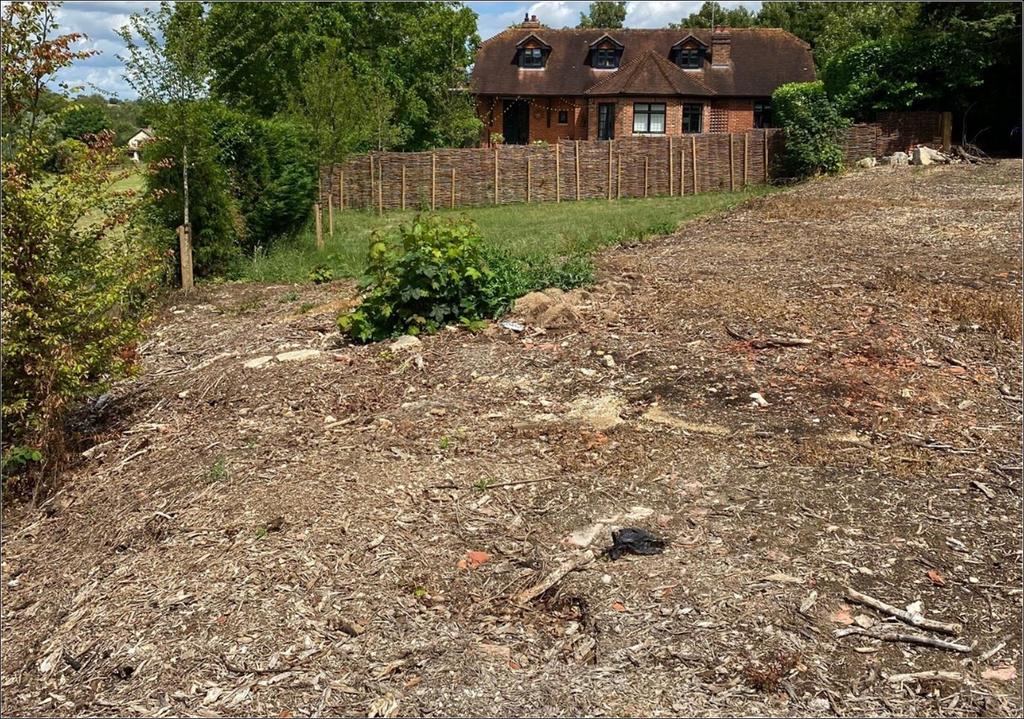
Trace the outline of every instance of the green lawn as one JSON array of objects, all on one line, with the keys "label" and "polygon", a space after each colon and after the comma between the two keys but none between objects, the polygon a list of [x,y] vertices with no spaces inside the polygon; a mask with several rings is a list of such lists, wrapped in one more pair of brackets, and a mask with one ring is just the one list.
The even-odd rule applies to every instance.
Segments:
[{"label": "green lawn", "polygon": [[[441,215],[464,215],[476,221],[486,243],[522,256],[537,255],[553,257],[592,253],[602,247],[619,242],[639,240],[652,235],[671,233],[684,221],[701,214],[728,209],[750,198],[772,192],[768,186],[753,186],[737,192],[715,192],[677,197],[527,204],[519,204],[439,211]],[[305,282],[312,268],[321,265],[331,268],[336,277],[359,276],[363,269],[370,235],[374,230],[394,228],[414,217],[415,212],[394,212],[379,216],[371,212],[350,210],[335,213],[334,237],[328,233],[326,214],[324,220],[325,249],[319,252],[315,246],[315,236],[311,229],[293,239],[282,241],[241,264],[241,279],[258,282]]]}]

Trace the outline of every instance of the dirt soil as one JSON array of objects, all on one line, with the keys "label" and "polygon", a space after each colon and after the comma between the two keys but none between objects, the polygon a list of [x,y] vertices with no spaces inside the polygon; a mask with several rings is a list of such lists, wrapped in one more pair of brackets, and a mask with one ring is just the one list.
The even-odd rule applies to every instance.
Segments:
[{"label": "dirt soil", "polygon": [[[105,395],[81,421],[94,440],[44,507],[7,506],[3,531],[3,715],[949,715],[1021,714],[1021,162],[991,166],[878,168],[813,182],[683,226],[678,234],[603,253],[597,287],[568,294],[580,324],[560,330],[445,331],[408,349],[344,346],[333,325],[353,286],[213,286],[173,299],[142,348],[144,373]],[[643,527],[669,543],[663,554],[612,559],[602,553],[615,526]],[[930,632],[846,599],[846,586],[933,620],[963,625],[958,635]]]}]

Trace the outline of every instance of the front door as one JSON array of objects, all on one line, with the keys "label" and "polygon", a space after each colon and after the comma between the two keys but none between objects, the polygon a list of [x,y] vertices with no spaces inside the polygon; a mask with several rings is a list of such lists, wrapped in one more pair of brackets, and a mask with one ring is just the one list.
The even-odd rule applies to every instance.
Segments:
[{"label": "front door", "polygon": [[614,139],[614,115],[615,103],[600,103],[598,106],[598,140],[610,140]]},{"label": "front door", "polygon": [[526,145],[529,141],[529,105],[527,101],[521,100],[503,100],[503,135],[505,144]]}]

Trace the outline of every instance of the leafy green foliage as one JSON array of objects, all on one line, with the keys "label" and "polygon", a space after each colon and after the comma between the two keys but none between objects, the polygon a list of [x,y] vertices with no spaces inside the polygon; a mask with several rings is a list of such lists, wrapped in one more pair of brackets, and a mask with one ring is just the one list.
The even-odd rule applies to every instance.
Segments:
[{"label": "leafy green foliage", "polygon": [[372,289],[354,311],[339,317],[339,327],[354,340],[361,342],[375,341],[404,333],[412,334],[433,333],[447,324],[478,320],[493,316],[502,308],[505,299],[495,294],[492,271],[486,261],[479,232],[474,223],[466,219],[457,220],[428,215],[418,217],[410,224],[400,228],[399,244],[393,244],[378,236],[371,241],[369,261]]},{"label": "leafy green foliage", "polygon": [[625,1],[616,2],[605,0],[590,3],[587,13],[581,13],[578,28],[622,28],[624,23],[627,11]]},{"label": "leafy green foliage", "polygon": [[236,107],[268,118],[288,109],[295,92],[308,78],[307,72],[333,51],[358,83],[378,82],[383,91],[370,96],[392,121],[373,125],[375,135],[394,129],[394,145],[399,149],[419,149],[442,146],[457,146],[476,141],[480,126],[468,95],[450,90],[464,84],[479,41],[474,11],[460,3],[453,2],[409,3],[213,3],[208,16],[212,96]]},{"label": "leafy green foliage", "polygon": [[334,277],[334,273],[332,269],[324,265],[318,265],[310,271],[308,279],[314,284],[324,284],[333,281]]},{"label": "leafy green foliage", "polygon": [[95,134],[108,128],[108,119],[102,108],[93,104],[85,105],[71,106],[63,112],[61,118],[60,133],[63,138],[83,139],[88,135]]},{"label": "leafy green foliage", "polygon": [[833,173],[842,169],[844,156],[839,140],[840,132],[848,123],[838,112],[827,96],[822,82],[809,83],[789,83],[776,89],[772,97],[772,108],[777,124],[785,130],[786,148],[782,159],[785,170],[790,177],[805,177],[823,173]]},{"label": "leafy green foliage", "polygon": [[703,2],[698,11],[689,15],[680,22],[672,25],[672,27],[687,28],[708,28],[715,26],[734,27],[738,28],[749,27],[755,24],[757,16],[745,7],[725,8],[719,2]]},{"label": "leafy green foliage", "polygon": [[584,254],[577,254],[564,258],[554,258],[548,255],[534,254],[518,256],[506,251],[487,248],[485,257],[492,274],[491,291],[496,299],[499,313],[509,309],[514,300],[532,291],[552,287],[567,290],[591,284],[594,278],[593,262]]},{"label": "leafy green foliage", "polygon": [[80,140],[69,138],[56,143],[53,147],[47,165],[49,170],[60,173],[65,173],[70,171],[85,158],[88,151],[88,146]]}]

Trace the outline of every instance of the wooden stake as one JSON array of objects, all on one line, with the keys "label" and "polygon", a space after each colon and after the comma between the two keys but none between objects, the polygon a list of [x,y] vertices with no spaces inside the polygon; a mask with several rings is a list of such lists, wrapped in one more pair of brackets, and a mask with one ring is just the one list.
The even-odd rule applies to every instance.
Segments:
[{"label": "wooden stake", "polygon": [[382,161],[378,159],[378,211],[379,215],[383,215],[383,178]]},{"label": "wooden stake", "polygon": [[580,168],[579,145],[579,140],[575,140],[575,192],[577,201],[581,200],[580,185]]},{"label": "wooden stake", "polygon": [[621,199],[622,195],[621,170],[621,155],[617,154],[616,158],[617,190],[617,198]]},{"label": "wooden stake", "polygon": [[344,189],[345,191],[344,182],[344,171],[342,170],[339,177],[339,212],[344,210],[345,199]]},{"label": "wooden stake", "polygon": [[403,164],[401,172],[401,210],[404,211],[406,210],[406,186],[407,188],[406,177],[407,170],[405,164]]},{"label": "wooden stake", "polygon": [[454,209],[456,204],[456,171],[453,166],[450,171],[450,208]]},{"label": "wooden stake", "polygon": [[742,184],[745,188],[748,183],[749,148],[749,132],[745,132],[743,142],[743,163]]},{"label": "wooden stake", "polygon": [[669,136],[668,141],[669,146],[668,157],[669,166],[668,164],[669,190],[669,196],[674,195],[674,169],[673,165],[674,161],[673,148],[673,138]]},{"label": "wooden stake", "polygon": [[191,237],[188,226],[182,225],[177,228],[179,243],[182,290],[189,293],[194,287],[192,246]]},{"label": "wooden stake", "polygon": [[561,189],[560,166],[560,143],[556,140],[554,148],[555,150],[555,175],[556,203],[560,202]]},{"label": "wooden stake", "polygon": [[698,174],[697,161],[696,138],[695,136],[691,136],[691,173],[693,176],[693,193],[698,194]]},{"label": "wooden stake", "polygon": [[498,145],[495,145],[494,150],[494,203],[495,205],[499,204],[499,154]]},{"label": "wooden stake", "polygon": [[324,247],[324,242],[322,228],[322,209],[319,202],[314,204],[315,224],[316,246],[318,250],[322,250]]},{"label": "wooden stake", "polygon": [[679,169],[679,195],[681,196],[685,194],[685,149],[682,148],[678,151],[680,152]]},{"label": "wooden stake", "polygon": [[769,136],[766,128],[763,132],[763,147],[764,181],[767,183],[769,179],[769,151],[768,140]]},{"label": "wooden stake", "polygon": [[528,153],[527,158],[526,189],[526,203],[531,203],[532,166],[532,159]]},{"label": "wooden stake", "polygon": [[735,178],[734,155],[734,134],[729,132],[729,173],[730,191],[735,191]]},{"label": "wooden stake", "polygon": [[610,202],[612,198],[612,161],[614,140],[608,140],[608,155],[607,178],[607,198]]},{"label": "wooden stake", "polygon": [[431,152],[431,209],[433,212],[436,208],[436,153]]},{"label": "wooden stake", "polygon": [[373,204],[373,198],[375,186],[374,183],[374,165],[372,152],[368,157],[369,161],[370,185],[370,193],[369,200],[365,208],[369,209]]},{"label": "wooden stake", "polygon": [[327,196],[328,204],[328,228],[329,234],[333,239],[334,235],[334,216],[333,195],[329,192]]},{"label": "wooden stake", "polygon": [[649,192],[649,157],[645,155],[644,160],[644,192],[642,196],[647,197]]}]

